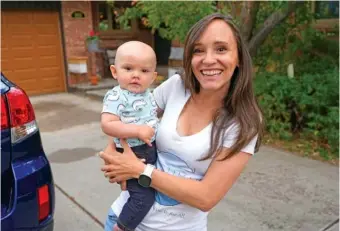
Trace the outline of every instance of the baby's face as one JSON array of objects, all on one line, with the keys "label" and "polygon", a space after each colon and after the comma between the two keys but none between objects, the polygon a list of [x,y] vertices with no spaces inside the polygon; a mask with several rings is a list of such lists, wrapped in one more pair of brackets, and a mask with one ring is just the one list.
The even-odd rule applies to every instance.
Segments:
[{"label": "baby's face", "polygon": [[128,51],[124,51],[120,53],[116,60],[116,65],[111,67],[111,71],[114,77],[119,83],[121,88],[129,91],[135,93],[142,93],[146,91],[150,86],[156,77],[158,72],[155,72],[156,65],[155,64],[155,59],[154,55],[150,52],[144,51],[130,50]]}]

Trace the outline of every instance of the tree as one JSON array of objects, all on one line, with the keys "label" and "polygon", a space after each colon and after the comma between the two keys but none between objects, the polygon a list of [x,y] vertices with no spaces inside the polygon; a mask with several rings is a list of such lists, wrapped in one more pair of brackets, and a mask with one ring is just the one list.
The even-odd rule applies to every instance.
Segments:
[{"label": "tree", "polygon": [[[263,44],[275,27],[282,23],[289,16],[300,7],[306,3],[300,1],[276,2],[270,2],[248,1],[240,2],[230,1],[232,2],[200,1],[196,2],[190,1],[138,1],[135,6],[126,10],[124,15],[120,18],[121,22],[127,25],[128,20],[136,18],[142,19],[143,23],[153,31],[158,30],[161,37],[171,40],[178,39],[183,42],[188,31],[193,24],[203,17],[214,12],[229,13],[235,18],[240,27],[241,32],[248,45],[249,51],[252,56],[256,55],[259,47]],[[264,9],[269,7],[267,14],[263,15]]]},{"label": "tree", "polygon": [[295,11],[299,4],[303,4],[303,2],[290,1],[281,6],[269,16],[268,16],[260,27],[260,28],[256,29],[255,24],[256,26],[256,20],[259,9],[260,2],[256,1],[247,1],[243,3],[243,7],[241,13],[240,22],[241,28],[241,32],[243,36],[247,41],[250,54],[253,56],[256,54],[257,48],[263,44],[265,40],[272,31],[274,27],[283,22],[289,15]]}]

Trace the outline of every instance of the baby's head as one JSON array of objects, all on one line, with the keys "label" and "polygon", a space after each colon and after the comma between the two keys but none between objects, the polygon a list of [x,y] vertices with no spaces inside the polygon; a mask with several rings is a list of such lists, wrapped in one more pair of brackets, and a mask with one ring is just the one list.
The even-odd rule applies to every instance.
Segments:
[{"label": "baby's head", "polygon": [[148,45],[144,43],[137,41],[130,41],[121,45],[117,50],[115,60],[115,65],[111,65],[110,68],[113,77],[117,80],[120,85],[120,87],[134,93],[141,93],[145,91],[152,83],[157,76],[156,67],[156,57],[155,53],[152,48]]}]

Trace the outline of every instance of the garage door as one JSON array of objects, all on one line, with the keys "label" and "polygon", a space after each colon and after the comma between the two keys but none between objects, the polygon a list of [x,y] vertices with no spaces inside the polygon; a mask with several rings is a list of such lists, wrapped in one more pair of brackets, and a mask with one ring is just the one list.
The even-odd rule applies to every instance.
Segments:
[{"label": "garage door", "polygon": [[29,95],[33,95],[65,91],[65,76],[60,33],[59,28],[59,19],[58,12],[47,11],[1,11],[1,70],[5,76],[25,90]]}]

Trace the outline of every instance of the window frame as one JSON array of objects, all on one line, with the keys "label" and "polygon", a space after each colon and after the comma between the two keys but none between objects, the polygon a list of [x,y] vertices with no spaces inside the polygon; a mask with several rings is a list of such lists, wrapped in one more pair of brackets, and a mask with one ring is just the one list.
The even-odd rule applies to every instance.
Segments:
[{"label": "window frame", "polygon": [[[315,19],[315,22],[313,26],[316,29],[331,31],[334,31],[336,27],[337,29],[339,26],[339,18],[330,18],[326,19]],[[315,1],[312,1],[311,9],[313,13],[315,13],[316,7]]]},{"label": "window frame", "polygon": [[108,39],[113,38],[118,39],[131,38],[136,36],[138,32],[138,25],[137,20],[132,20],[131,23],[131,29],[129,30],[115,29],[109,29],[106,31],[100,31],[99,28],[99,21],[100,23],[99,16],[99,3],[103,3],[98,1],[97,1],[93,1],[91,2],[92,6],[93,24],[94,31],[98,31],[100,39]]}]

